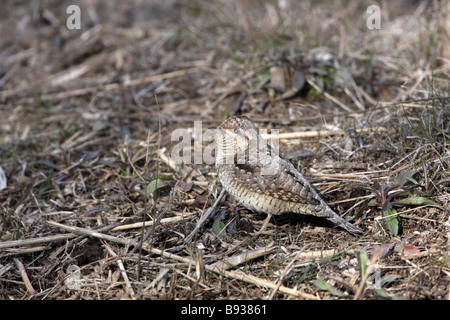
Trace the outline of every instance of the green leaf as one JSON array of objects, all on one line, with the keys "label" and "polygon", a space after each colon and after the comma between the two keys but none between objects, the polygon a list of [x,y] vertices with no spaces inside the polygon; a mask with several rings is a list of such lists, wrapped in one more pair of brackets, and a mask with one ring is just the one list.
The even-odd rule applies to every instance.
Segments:
[{"label": "green leaf", "polygon": [[378,190],[380,186],[379,182],[376,180],[375,180],[373,184],[373,188],[374,190]]},{"label": "green leaf", "polygon": [[146,190],[146,194],[147,196],[151,194],[163,185],[164,182],[160,179],[154,179],[156,180],[152,180],[147,186]]},{"label": "green leaf", "polygon": [[261,75],[257,87],[258,88],[260,89],[261,88],[270,81],[271,77],[269,73],[265,73]]},{"label": "green leaf", "polygon": [[232,233],[234,233],[235,232],[237,227],[237,223],[238,219],[236,219],[236,216],[228,225],[227,229],[226,227],[227,232]]},{"label": "green leaf", "polygon": [[367,251],[364,249],[360,249],[362,250],[357,250],[355,253],[357,260],[358,265],[360,270],[360,274],[361,278],[365,275],[367,266],[367,262],[368,258]]},{"label": "green leaf", "polygon": [[398,300],[404,300],[404,298],[403,297],[389,296],[384,289],[380,288],[374,288],[373,290],[380,296],[387,299]]},{"label": "green leaf", "polygon": [[118,151],[120,158],[122,162],[126,162],[127,159],[126,152],[123,148],[119,148]]},{"label": "green leaf", "polygon": [[146,148],[144,147],[142,147],[138,149],[133,155],[132,160],[131,158],[132,163],[134,163],[139,160],[139,159],[144,157],[146,152]]},{"label": "green leaf", "polygon": [[93,130],[96,131],[100,131],[107,127],[107,123],[101,120],[97,120],[94,124],[93,126]]},{"label": "green leaf", "polygon": [[220,218],[218,218],[214,220],[213,224],[212,229],[214,233],[215,234],[220,237],[222,235],[225,233],[225,225]]},{"label": "green leaf", "polygon": [[408,181],[409,181],[415,184],[419,184],[418,183],[413,177],[416,172],[407,170],[408,171],[404,171],[397,175],[396,180],[395,178],[394,184],[401,186],[402,186]]},{"label": "green leaf", "polygon": [[430,205],[435,206],[442,209],[444,208],[433,201],[424,197],[415,196],[411,196],[411,197],[406,198],[399,201],[398,202],[397,204],[401,205],[402,204],[423,205],[427,204]]},{"label": "green leaf", "polygon": [[384,298],[389,299],[389,297],[387,293],[386,293],[384,289],[380,288],[373,288],[374,291],[380,296]]},{"label": "green leaf", "polygon": [[345,294],[343,293],[327,283],[325,280],[321,279],[318,279],[312,283],[320,290],[325,290],[334,295],[338,296],[342,296]]},{"label": "green leaf", "polygon": [[155,191],[168,185],[168,183],[164,181],[167,180],[169,180],[171,178],[167,176],[159,176],[151,181],[147,186],[145,192],[146,196],[147,196],[154,193]]},{"label": "green leaf", "polygon": [[395,209],[391,208],[393,207],[389,204],[385,206],[383,206],[382,213],[384,223],[387,228],[392,235],[396,236],[398,233],[398,225],[397,212]]}]

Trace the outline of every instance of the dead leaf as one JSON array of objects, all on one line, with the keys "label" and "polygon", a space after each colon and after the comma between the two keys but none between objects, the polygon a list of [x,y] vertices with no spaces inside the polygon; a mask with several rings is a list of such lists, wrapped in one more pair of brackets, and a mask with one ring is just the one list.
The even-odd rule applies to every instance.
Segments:
[{"label": "dead leaf", "polygon": [[404,256],[407,257],[413,256],[421,252],[421,250],[415,246],[414,245],[406,244],[405,244],[402,251]]},{"label": "dead leaf", "polygon": [[270,72],[271,86],[282,92],[286,91],[286,81],[283,67],[279,66],[274,66],[270,68]]},{"label": "dead leaf", "polygon": [[186,192],[188,192],[192,190],[194,183],[192,182],[188,182],[180,181],[180,184],[179,185],[182,190]]},{"label": "dead leaf", "polygon": [[5,189],[7,185],[7,181],[6,176],[2,168],[0,166],[0,190],[1,190]]}]

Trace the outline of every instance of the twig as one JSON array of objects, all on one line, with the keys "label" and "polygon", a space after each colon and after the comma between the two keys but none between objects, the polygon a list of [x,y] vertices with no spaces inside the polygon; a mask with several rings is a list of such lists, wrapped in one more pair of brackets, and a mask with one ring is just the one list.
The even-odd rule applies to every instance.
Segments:
[{"label": "twig", "polygon": [[374,195],[366,195],[364,196],[356,197],[342,200],[331,202],[328,203],[331,204],[331,205],[343,203],[356,201],[357,200],[364,200],[369,199],[374,197]]},{"label": "twig", "polygon": [[272,292],[269,297],[269,300],[272,300],[282,283],[284,278],[290,271],[292,267],[292,266],[297,259],[301,253],[301,251],[299,251],[288,265],[283,271],[281,274],[279,280],[278,278],[278,283],[277,288],[275,288]]},{"label": "twig", "polygon": [[210,215],[214,213],[217,207],[221,202],[221,200],[227,190],[223,189],[222,190],[219,196],[216,200],[212,207],[205,211],[204,215],[201,218],[199,222],[191,233],[185,238],[184,242],[186,243],[191,241],[191,240],[198,231],[200,227],[204,224],[209,217]]},{"label": "twig", "polygon": [[[140,222],[134,223],[118,226],[112,229],[111,231],[125,230],[130,229],[145,227],[146,227],[150,226],[154,224],[154,221],[146,221],[144,222]],[[192,212],[193,213],[184,213],[183,216],[176,216],[162,219],[159,223],[160,224],[165,224],[177,222],[181,221],[192,215],[196,214]]]},{"label": "twig", "polygon": [[5,254],[2,254],[2,257],[5,257],[19,255],[32,253],[46,250],[47,248],[48,250],[48,246],[36,246],[28,248],[11,249],[7,250]]},{"label": "twig", "polygon": [[[47,236],[36,238],[25,239],[8,241],[0,242],[0,249],[4,249],[9,248],[20,246],[25,246],[38,244],[56,241],[61,241],[78,237],[74,234],[56,234],[58,235]],[[96,231],[104,232],[102,231],[107,231],[119,226],[121,224],[114,224],[108,225],[100,228]],[[51,224],[51,221],[48,222]]]},{"label": "twig", "polygon": [[173,201],[174,193],[176,189],[179,182],[178,180],[173,189],[171,190],[170,195],[168,199],[168,203],[167,203],[162,211],[158,216],[155,221],[139,241],[137,245],[130,251],[130,254],[134,253],[142,244],[145,241],[152,235],[155,229],[155,228],[160,222],[171,206]]},{"label": "twig", "polygon": [[[128,293],[133,297],[135,296],[135,293],[132,287],[129,279],[126,272],[125,268],[121,259],[117,259],[117,263],[121,272],[123,278],[125,282]],[[113,250],[108,243],[105,242],[103,243],[108,252],[114,257],[117,257],[117,255]]]},{"label": "twig", "polygon": [[[445,100],[450,98],[450,96],[434,96],[436,97],[431,97],[423,98],[413,99],[402,101],[394,102],[380,101],[379,104],[383,106],[391,106],[400,105],[417,102],[423,102],[437,100]],[[409,106],[417,106],[415,105],[406,105]],[[425,107],[427,106],[422,106]]]},{"label": "twig", "polygon": [[163,279],[167,274],[170,270],[169,268],[163,268],[162,270],[160,269],[159,273],[156,277],[143,291],[144,292],[145,292],[151,288],[155,287],[159,282],[163,280]]},{"label": "twig", "polygon": [[[265,139],[281,139],[279,140],[288,139],[306,138],[311,137],[322,137],[340,135],[345,135],[347,131],[343,130],[320,130],[316,131],[308,131],[290,132],[275,134],[260,134]],[[383,127],[369,128],[365,127],[357,129],[357,133],[364,133],[386,131],[387,129]]]},{"label": "twig", "polygon": [[[283,286],[279,286],[273,282],[255,277],[256,276],[246,274],[240,270],[234,271],[225,271],[222,273],[226,276],[257,285],[262,286],[273,289],[276,289],[284,293],[310,300],[317,300],[317,297],[300,291]],[[209,270],[208,267],[205,268]],[[217,273],[214,269],[213,271]]]},{"label": "twig", "polygon": [[12,247],[23,246],[39,244],[48,242],[65,240],[76,237],[76,235],[72,234],[59,234],[57,235],[47,236],[43,237],[27,239],[20,240],[16,240],[0,242],[0,249],[10,248]]},{"label": "twig", "polygon": [[[126,246],[136,246],[139,242],[134,240],[121,238],[109,235],[83,228],[71,226],[64,225],[53,221],[47,221],[51,225],[63,229],[73,233],[90,236],[101,239],[118,243],[122,244]],[[189,263],[190,259],[180,257],[174,254],[161,250],[155,248],[151,248],[143,244],[142,248],[150,252],[169,258],[185,263]]]},{"label": "twig", "polygon": [[36,292],[35,291],[28,277],[24,266],[21,261],[17,258],[14,258],[14,261],[17,267],[18,268],[25,285],[30,295],[32,295]]},{"label": "twig", "polygon": [[[235,271],[219,270],[210,266],[206,265],[204,269],[218,274],[250,283],[274,289],[277,288],[280,292],[307,299],[318,299],[315,296],[293,289],[283,286],[279,286],[273,282],[255,277],[255,276],[246,274],[239,270]],[[67,231],[91,236],[105,240],[123,244],[129,246],[135,245],[139,242],[133,240],[125,239],[103,234],[83,228],[67,226],[53,221],[48,221],[49,224]],[[185,263],[189,265],[194,263],[192,259],[184,258],[168,252],[151,247],[144,244],[142,246],[143,249],[156,254]]]},{"label": "twig", "polygon": [[184,273],[176,268],[172,268],[174,267],[170,268],[176,273],[186,278],[195,284],[195,286],[199,285],[206,289],[209,289],[209,287],[202,282],[199,281],[199,280],[192,277]]},{"label": "twig", "polygon": [[265,247],[260,249],[252,250],[237,254],[209,265],[212,268],[216,268],[220,271],[227,270],[236,266],[257,258],[271,253],[277,249],[277,246],[273,246],[271,247]]},{"label": "twig", "polygon": [[339,106],[346,111],[350,112],[354,111],[351,109],[343,103],[336,98],[324,91],[313,81],[311,77],[307,77],[307,83],[309,84],[316,90],[322,94],[327,98]]},{"label": "twig", "polygon": [[384,172],[384,170],[377,170],[379,171],[367,172],[351,173],[335,174],[331,174],[311,173],[310,176],[313,177],[324,178],[333,179],[337,179],[356,178],[360,178],[360,179],[372,173]]},{"label": "twig", "polygon": [[359,286],[355,294],[353,299],[356,300],[360,299],[361,295],[366,284],[366,282],[368,278],[372,272],[375,263],[380,256],[383,250],[377,249],[370,260],[367,265],[366,270],[362,278],[361,278]]},{"label": "twig", "polygon": [[54,221],[47,221],[48,224],[59,228],[73,233],[76,234],[86,235],[91,236],[105,240],[116,242],[118,242],[125,245],[132,245],[137,242],[133,240],[125,239],[112,236],[101,233],[96,231],[78,227],[64,225]]},{"label": "twig", "polygon": [[86,73],[95,68],[106,60],[109,55],[103,52],[89,58],[84,62],[69,68],[53,75],[52,75],[46,80],[49,86],[54,86],[61,85],[67,82],[72,81],[82,76]]}]

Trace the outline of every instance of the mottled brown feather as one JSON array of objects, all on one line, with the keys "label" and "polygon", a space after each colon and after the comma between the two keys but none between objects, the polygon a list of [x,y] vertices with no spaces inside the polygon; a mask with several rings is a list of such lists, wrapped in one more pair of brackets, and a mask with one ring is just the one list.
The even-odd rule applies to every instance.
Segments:
[{"label": "mottled brown feather", "polygon": [[[257,132],[254,124],[248,117],[236,116],[230,118],[223,122],[216,138],[217,145],[216,168],[219,174],[219,179],[227,191],[235,197],[237,201],[252,210],[266,213],[270,215],[288,212],[324,217],[352,233],[361,233],[361,230],[357,228],[339,216],[329,207],[320,194],[302,174],[288,161],[277,154]],[[253,139],[262,139],[264,149],[260,149],[259,143],[256,150],[249,150],[249,142]],[[264,174],[263,170],[276,164],[277,172],[270,174]],[[264,156],[264,161],[250,160],[250,155]],[[236,146],[244,146],[245,150],[236,149]],[[242,151],[240,160],[236,154]],[[231,154],[235,157],[224,158]],[[226,164],[225,159],[232,162]]]}]

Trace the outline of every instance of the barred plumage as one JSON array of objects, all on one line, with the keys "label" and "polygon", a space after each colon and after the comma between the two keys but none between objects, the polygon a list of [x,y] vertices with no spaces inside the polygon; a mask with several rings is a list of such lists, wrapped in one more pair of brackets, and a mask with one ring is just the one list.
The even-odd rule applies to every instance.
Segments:
[{"label": "barred plumage", "polygon": [[248,117],[240,116],[234,116],[224,121],[218,129],[216,139],[217,146],[216,151],[216,167],[220,181],[225,189],[242,205],[251,210],[268,214],[268,218],[263,227],[264,229],[271,216],[289,212],[325,218],[353,234],[359,234],[363,232],[335,213],[328,205],[319,193],[308,180],[303,177],[290,162],[279,156],[277,150],[272,149],[259,134],[254,124]]}]

